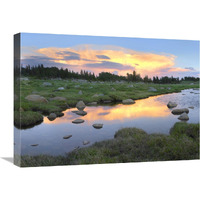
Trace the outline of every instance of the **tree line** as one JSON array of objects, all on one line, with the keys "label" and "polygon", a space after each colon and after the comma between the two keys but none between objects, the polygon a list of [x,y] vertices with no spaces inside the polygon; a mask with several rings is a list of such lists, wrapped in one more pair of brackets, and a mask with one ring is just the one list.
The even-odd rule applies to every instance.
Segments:
[{"label": "tree line", "polygon": [[181,79],[177,78],[165,76],[163,77],[154,76],[151,80],[147,75],[143,78],[139,74],[134,71],[130,74],[129,72],[126,76],[121,76],[107,72],[102,72],[95,76],[95,74],[94,73],[83,70],[79,72],[74,72],[73,70],[65,69],[60,69],[56,67],[44,67],[42,63],[41,65],[33,66],[28,65],[24,68],[25,67],[21,67],[21,74],[24,76],[29,76],[41,79],[42,78],[52,78],[73,79],[84,79],[90,81],[121,81],[136,82],[155,83],[160,84],[175,83],[179,83],[182,81],[199,81],[199,78],[191,77],[185,77]]}]

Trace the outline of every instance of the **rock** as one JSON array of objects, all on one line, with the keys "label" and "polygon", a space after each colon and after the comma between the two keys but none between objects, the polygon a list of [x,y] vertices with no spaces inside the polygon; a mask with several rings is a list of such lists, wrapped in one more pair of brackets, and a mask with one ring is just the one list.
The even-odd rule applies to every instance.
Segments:
[{"label": "rock", "polygon": [[136,102],[134,100],[130,99],[125,99],[127,100],[123,100],[122,103],[125,104],[134,104]]},{"label": "rock", "polygon": [[195,107],[191,106],[187,108],[194,109],[194,108]]},{"label": "rock", "polygon": [[199,88],[193,88],[193,90],[199,90]]},{"label": "rock", "polygon": [[116,91],[116,89],[112,87],[111,90],[112,91]]},{"label": "rock", "polygon": [[77,113],[79,111],[74,110],[76,111],[70,111],[73,113]]},{"label": "rock", "polygon": [[88,103],[87,105],[97,105],[97,102],[90,102],[92,103]]},{"label": "rock", "polygon": [[83,111],[76,111],[78,112],[74,112],[78,115],[84,116],[87,115],[87,112]]},{"label": "rock", "polygon": [[101,129],[103,126],[103,124],[93,124],[93,127],[97,129]]},{"label": "rock", "polygon": [[55,119],[56,119],[57,115],[54,113],[50,113],[50,115],[48,117],[49,120],[52,121]]},{"label": "rock", "polygon": [[91,97],[96,98],[94,97],[99,97],[98,94],[95,94]]},{"label": "rock", "polygon": [[131,88],[133,87],[133,85],[129,85],[126,87]]},{"label": "rock", "polygon": [[57,112],[55,113],[57,117],[61,117],[64,116],[64,113],[60,112]]},{"label": "rock", "polygon": [[157,89],[153,87],[149,87],[149,89],[148,91],[152,92],[150,91],[156,92],[157,90]]},{"label": "rock", "polygon": [[195,92],[191,92],[189,93],[193,93]]},{"label": "rock", "polygon": [[22,77],[21,76],[20,81],[28,81],[30,79],[26,77]]},{"label": "rock", "polygon": [[37,102],[46,103],[48,102],[47,99],[39,95],[28,95],[25,99],[29,101]]},{"label": "rock", "polygon": [[169,101],[167,105],[168,108],[173,108],[177,106],[178,105],[174,102]]},{"label": "rock", "polygon": [[81,90],[77,93],[80,95],[83,95],[83,92]]},{"label": "rock", "polygon": [[160,87],[160,89],[166,89],[164,87]]},{"label": "rock", "polygon": [[178,118],[180,120],[189,120],[189,117],[188,116],[185,112],[181,114]]},{"label": "rock", "polygon": [[74,146],[74,150],[76,150],[80,148],[80,146],[76,146],[75,148]]},{"label": "rock", "polygon": [[190,83],[190,85],[194,85],[194,83]]},{"label": "rock", "polygon": [[66,101],[66,98],[64,97],[59,97],[57,96],[49,99],[52,101],[56,100],[61,101]]},{"label": "rock", "polygon": [[83,101],[79,101],[76,105],[76,108],[81,111],[83,111],[86,106],[84,102]]},{"label": "rock", "polygon": [[76,85],[73,87],[78,88],[80,87],[80,85]]},{"label": "rock", "polygon": [[79,123],[83,123],[85,121],[81,119],[75,119],[77,120],[73,120],[72,123],[79,124]]},{"label": "rock", "polygon": [[52,86],[52,84],[48,82],[44,82],[43,85],[44,86]]},{"label": "rock", "polygon": [[96,94],[91,97],[97,97],[104,96],[104,94]]},{"label": "rock", "polygon": [[38,94],[40,92],[34,91],[33,90],[32,94]]},{"label": "rock", "polygon": [[171,87],[166,88],[169,90],[171,90]]},{"label": "rock", "polygon": [[72,135],[66,135],[68,136],[64,136],[63,139],[68,139],[72,137]]},{"label": "rock", "polygon": [[183,109],[176,109],[172,110],[172,114],[177,115],[179,115],[185,112],[185,113],[189,113],[189,109],[185,108],[181,108]]},{"label": "rock", "polygon": [[90,143],[90,141],[83,141],[83,145],[86,145]]},{"label": "rock", "polygon": [[33,145],[30,145],[34,147],[40,145],[38,144],[31,144]]},{"label": "rock", "polygon": [[112,103],[112,101],[110,100],[106,100],[102,102],[106,104],[108,103]]},{"label": "rock", "polygon": [[63,90],[66,88],[62,87],[60,87],[56,90],[60,90],[58,91]]},{"label": "rock", "polygon": [[24,112],[24,110],[21,106],[19,109],[20,112]]}]

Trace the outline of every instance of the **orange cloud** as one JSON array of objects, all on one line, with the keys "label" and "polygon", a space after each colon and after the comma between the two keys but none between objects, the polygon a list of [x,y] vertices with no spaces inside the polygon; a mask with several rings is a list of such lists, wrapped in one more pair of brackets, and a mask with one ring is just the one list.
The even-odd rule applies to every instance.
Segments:
[{"label": "orange cloud", "polygon": [[143,76],[147,75],[152,76],[150,75],[155,75],[155,71],[157,73],[167,68],[170,69],[170,72],[177,71],[187,71],[186,69],[178,68],[173,68],[176,56],[169,54],[160,54],[140,52],[115,46],[95,45],[79,45],[74,47],[66,48],[58,48],[54,47],[44,48],[38,49],[37,52],[50,58],[56,63],[66,64],[68,66],[70,65],[73,70],[73,66],[80,70],[81,69],[93,71],[97,74],[100,72],[105,71],[112,72],[117,70],[119,75],[126,75],[127,72],[131,74],[134,69]]},{"label": "orange cloud", "polygon": [[177,68],[173,68],[169,69],[169,72],[183,72],[192,71],[189,69],[185,69],[178,67]]}]

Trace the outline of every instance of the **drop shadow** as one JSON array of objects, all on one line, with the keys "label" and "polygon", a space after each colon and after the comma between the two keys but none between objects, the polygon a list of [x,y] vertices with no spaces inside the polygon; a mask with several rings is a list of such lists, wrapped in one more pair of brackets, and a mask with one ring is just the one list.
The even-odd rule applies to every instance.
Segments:
[{"label": "drop shadow", "polygon": [[13,157],[3,157],[1,158],[11,163],[13,163]]}]

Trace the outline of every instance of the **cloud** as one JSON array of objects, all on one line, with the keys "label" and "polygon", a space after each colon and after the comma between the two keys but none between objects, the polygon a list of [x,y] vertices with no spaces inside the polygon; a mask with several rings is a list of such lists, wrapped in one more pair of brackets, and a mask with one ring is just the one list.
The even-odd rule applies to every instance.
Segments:
[{"label": "cloud", "polygon": [[107,56],[103,55],[96,55],[97,58],[102,59],[111,59]]},{"label": "cloud", "polygon": [[[55,66],[67,68],[71,70],[87,70],[92,70],[96,74],[105,71],[112,73],[114,69],[119,75],[125,75],[132,72],[134,70],[138,73],[143,77],[147,75],[150,77],[157,75],[158,76],[165,76],[169,74],[176,73],[185,73],[194,69],[191,67],[183,68],[175,66],[175,62],[176,56],[171,54],[163,53],[158,54],[158,53],[145,52],[135,51],[131,49],[127,49],[122,47],[109,45],[78,45],[73,47],[63,48],[58,48],[54,47],[42,48],[32,51],[32,56],[24,54],[23,57],[23,61],[29,64],[43,63],[46,66]],[[35,54],[39,57],[34,57]]]},{"label": "cloud", "polygon": [[74,52],[68,51],[60,51],[55,53],[58,55],[62,55],[75,56],[81,56],[79,54]]},{"label": "cloud", "polygon": [[185,67],[185,69],[194,70],[194,68],[192,67]]},{"label": "cloud", "polygon": [[63,60],[80,60],[80,56],[78,55],[79,56],[75,55],[70,55],[72,56],[64,56]]},{"label": "cloud", "polygon": [[59,62],[57,62],[58,60],[54,58],[50,58],[45,56],[27,56],[22,59],[21,60],[21,65],[25,67],[27,65],[35,66],[39,64],[43,64],[46,67],[50,67],[55,66],[59,68],[64,68],[69,67],[69,65],[63,64]]},{"label": "cloud", "polygon": [[171,68],[167,71],[170,72],[185,72],[190,71],[190,70],[186,68],[174,67],[175,68]]},{"label": "cloud", "polygon": [[85,67],[94,68],[100,68],[107,69],[105,68],[110,69],[114,69],[123,70],[121,69],[126,70],[134,70],[134,67],[128,65],[124,65],[119,63],[107,61],[103,61],[99,63],[94,63],[86,64]]}]

